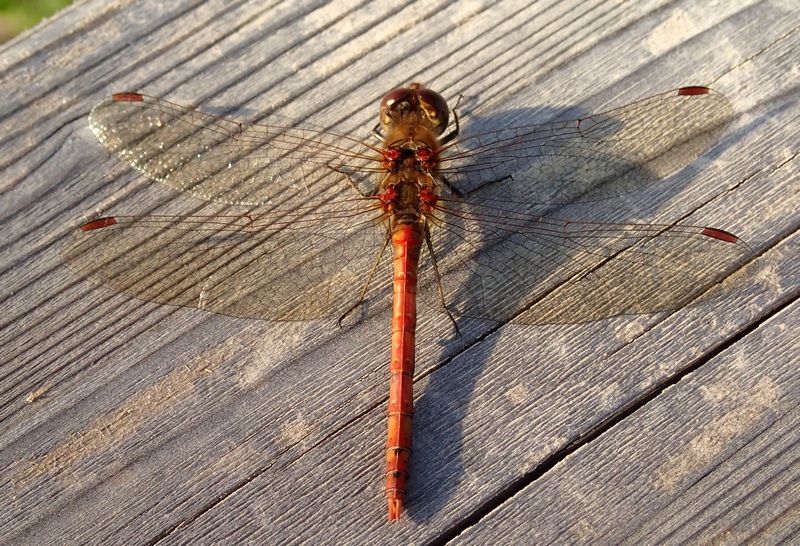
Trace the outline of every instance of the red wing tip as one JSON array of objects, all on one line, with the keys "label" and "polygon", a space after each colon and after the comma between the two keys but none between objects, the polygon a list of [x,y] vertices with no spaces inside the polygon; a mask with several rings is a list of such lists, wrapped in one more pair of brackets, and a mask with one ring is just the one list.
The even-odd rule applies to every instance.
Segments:
[{"label": "red wing tip", "polygon": [[402,504],[402,499],[388,499],[388,517],[389,521],[399,521],[400,519]]},{"label": "red wing tip", "polygon": [[139,102],[144,100],[143,95],[136,93],[117,93],[112,95],[112,100],[122,102],[126,101],[133,102]]},{"label": "red wing tip", "polygon": [[739,241],[738,237],[730,233],[720,229],[707,227],[703,230],[702,234],[706,236],[710,237],[727,242],[731,243],[735,243]]},{"label": "red wing tip", "polygon": [[678,89],[678,95],[702,95],[710,93],[711,90],[709,88],[701,86],[688,86],[690,87],[685,87]]},{"label": "red wing tip", "polygon": [[89,231],[106,227],[111,226],[117,223],[115,217],[105,217],[87,223],[81,226],[81,231]]}]

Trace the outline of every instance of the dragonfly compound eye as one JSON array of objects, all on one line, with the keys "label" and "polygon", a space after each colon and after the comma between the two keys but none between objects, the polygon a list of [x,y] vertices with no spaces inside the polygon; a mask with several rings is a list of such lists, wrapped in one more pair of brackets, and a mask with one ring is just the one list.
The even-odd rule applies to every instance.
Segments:
[{"label": "dragonfly compound eye", "polygon": [[439,94],[429,89],[424,88],[420,88],[416,91],[421,109],[425,112],[426,117],[434,124],[431,128],[438,135],[442,134],[446,128],[449,118],[449,108],[444,98]]},{"label": "dragonfly compound eye", "polygon": [[413,90],[408,88],[399,88],[391,91],[384,96],[380,105],[380,123],[385,128],[393,124],[395,112],[400,109],[402,104],[410,102],[410,97],[413,93]]}]

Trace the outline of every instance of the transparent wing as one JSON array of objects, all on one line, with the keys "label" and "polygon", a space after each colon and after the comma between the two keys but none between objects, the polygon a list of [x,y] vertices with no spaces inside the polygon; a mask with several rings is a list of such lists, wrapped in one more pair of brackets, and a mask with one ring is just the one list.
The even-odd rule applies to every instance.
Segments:
[{"label": "transparent wing", "polygon": [[504,129],[462,139],[441,152],[442,172],[451,184],[461,192],[483,198],[527,204],[558,204],[601,200],[631,192],[692,162],[718,138],[731,119],[733,109],[723,96],[705,87],[688,87],[658,95],[603,113],[579,119]]},{"label": "transparent wing", "polygon": [[[67,267],[84,278],[136,298],[165,304],[193,307],[230,316],[286,320],[306,320],[324,317],[339,317],[356,303],[386,237],[386,229],[377,221],[382,213],[369,198],[329,201],[325,207],[246,216],[120,216],[93,221],[74,233],[63,247],[62,260]],[[389,251],[383,258],[381,280],[390,281],[391,260]]]},{"label": "transparent wing", "polygon": [[358,140],[322,131],[265,125],[247,125],[207,114],[159,99],[135,93],[121,93],[113,96],[94,107],[89,116],[89,125],[100,142],[122,160],[149,178],[205,200],[241,205],[266,206],[284,203],[294,198],[301,198],[313,186],[317,194],[326,194],[333,188],[341,188],[341,177],[331,176],[332,171],[347,168],[371,173],[380,167],[380,154]]},{"label": "transparent wing", "polygon": [[[709,289],[735,273],[737,283],[755,274],[755,257],[750,248],[734,235],[715,228],[694,226],[579,222],[537,216],[475,201],[463,202],[448,200],[440,204],[433,220],[431,236],[448,308],[453,314],[505,321],[512,319],[531,324],[584,322],[617,315],[660,312],[679,308],[697,299],[715,295]],[[420,290],[435,302],[435,286],[430,282]]]}]

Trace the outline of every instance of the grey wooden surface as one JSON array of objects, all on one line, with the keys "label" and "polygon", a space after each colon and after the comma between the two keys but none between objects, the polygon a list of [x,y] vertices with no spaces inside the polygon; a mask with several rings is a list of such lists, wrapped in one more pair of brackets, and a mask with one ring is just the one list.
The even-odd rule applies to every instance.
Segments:
[{"label": "grey wooden surface", "polygon": [[[88,0],[77,4],[0,49],[0,211],[0,297],[4,313],[0,323],[0,542],[11,544],[196,544],[617,543],[774,543],[799,541],[798,325],[800,192],[798,165],[800,11],[794,2],[539,2],[385,2],[123,1]],[[721,140],[694,165],[608,207],[615,219],[712,225],[741,235],[759,255],[759,274],[723,297],[669,314],[609,319],[589,324],[536,327],[463,321],[459,340],[437,314],[420,318],[412,488],[402,523],[387,525],[382,481],[390,317],[380,314],[341,332],[331,322],[277,323],[239,319],[136,301],[83,281],[60,265],[59,250],[70,230],[96,214],[147,213],[157,203],[191,214],[198,203],[140,178],[103,151],[85,125],[89,108],[111,92],[136,90],[246,121],[270,114],[367,136],[383,92],[411,81],[423,81],[451,100],[462,94],[463,131],[600,110],[685,85],[710,85],[730,98],[737,116]],[[641,217],[624,216],[630,203]]]}]

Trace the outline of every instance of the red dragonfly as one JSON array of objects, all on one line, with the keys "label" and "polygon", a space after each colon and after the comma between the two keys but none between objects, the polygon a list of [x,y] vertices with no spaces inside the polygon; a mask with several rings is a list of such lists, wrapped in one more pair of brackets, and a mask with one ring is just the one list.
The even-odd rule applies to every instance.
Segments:
[{"label": "red dragonfly", "polygon": [[691,162],[721,134],[732,116],[727,99],[706,87],[685,87],[596,115],[573,120],[501,129],[457,140],[458,120],[438,93],[414,83],[386,94],[380,105],[381,145],[316,129],[268,125],[245,125],[137,93],[119,93],[93,108],[88,122],[101,143],[145,176],[205,200],[250,207],[247,214],[224,216],[113,216],[87,222],[67,241],[62,254],[65,265],[82,277],[142,300],[193,307],[230,316],[282,320],[336,319],[368,306],[374,293],[387,290],[390,243],[394,278],[386,482],[390,520],[399,520],[407,489],[411,451],[417,293],[451,318],[466,316],[534,324],[580,322],[617,315],[674,310],[692,301],[752,259],[751,249],[735,235],[714,227],[568,221],[545,215],[557,204],[602,200],[634,190]]}]

